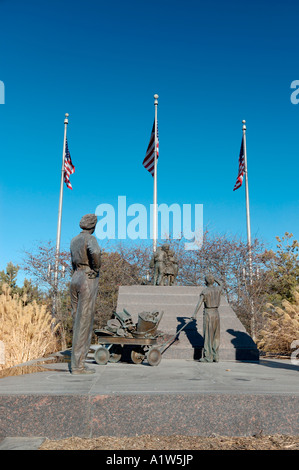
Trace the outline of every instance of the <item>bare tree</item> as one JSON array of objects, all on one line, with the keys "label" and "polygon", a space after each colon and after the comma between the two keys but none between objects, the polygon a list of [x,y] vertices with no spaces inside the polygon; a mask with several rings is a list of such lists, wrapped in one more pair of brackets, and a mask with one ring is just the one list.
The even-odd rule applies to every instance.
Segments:
[{"label": "bare tree", "polygon": [[[24,251],[24,255],[22,266],[21,266],[25,273],[29,275],[33,282],[39,286],[39,289],[48,291],[54,289],[54,271],[56,247],[52,241],[41,242],[36,245],[35,248],[30,251]],[[60,287],[60,290],[66,287],[70,280],[71,272],[70,253],[67,251],[61,251],[59,255],[59,262],[58,279]]]},{"label": "bare tree", "polygon": [[[34,247],[31,251],[25,251],[22,265],[21,267],[43,294],[43,299],[51,313],[53,309],[54,289],[54,271],[56,247],[52,241],[41,242]],[[57,331],[60,336],[60,340],[64,348],[68,346],[69,340],[69,331],[71,322],[70,313],[69,283],[71,276],[71,270],[70,253],[66,251],[61,251],[59,255],[58,281],[57,304],[55,319],[58,326]]]},{"label": "bare tree", "polygon": [[[203,235],[203,242],[198,250],[185,250],[184,240],[168,240],[175,254],[179,267],[177,285],[204,285],[205,274],[212,273],[222,281],[225,295],[248,332],[250,332],[252,315],[254,312],[256,329],[259,330],[264,326],[263,313],[266,304],[278,291],[281,297],[299,281],[299,272],[297,258],[298,242],[289,242],[292,235],[286,234],[284,239],[278,239],[278,249],[277,253],[266,250],[263,243],[256,238],[251,245],[252,277],[249,276],[249,255],[247,243],[239,237],[212,233],[206,230]],[[102,262],[99,281],[99,294],[96,305],[96,322],[98,326],[104,326],[115,310],[117,305],[118,289],[120,285],[149,284],[153,276],[150,262],[152,255],[152,245],[147,242],[129,242],[112,245],[108,241],[102,251]],[[52,242],[37,245],[33,251],[27,251],[23,266],[25,271],[38,286],[48,293],[48,301],[50,305],[54,284],[54,280],[49,266],[54,266],[55,258],[55,248]],[[71,277],[70,252],[62,251],[60,255],[59,284],[59,319],[67,329],[71,330],[71,312],[70,299],[68,287]],[[284,241],[289,243],[286,247],[282,246]]]}]

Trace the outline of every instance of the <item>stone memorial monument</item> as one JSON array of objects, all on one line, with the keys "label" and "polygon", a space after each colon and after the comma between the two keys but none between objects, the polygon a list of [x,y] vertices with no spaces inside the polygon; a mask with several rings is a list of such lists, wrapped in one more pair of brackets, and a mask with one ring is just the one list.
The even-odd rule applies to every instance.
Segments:
[{"label": "stone memorial monument", "polygon": [[97,221],[97,217],[93,214],[87,214],[80,220],[81,233],[72,239],[70,247],[73,272],[70,289],[71,293],[71,301],[73,321],[73,335],[71,361],[71,374],[89,374],[94,372],[94,369],[89,369],[85,366],[85,362],[90,346],[92,336],[94,319],[95,303],[98,292],[99,280],[99,272],[101,264],[101,251],[96,239],[93,235]]}]

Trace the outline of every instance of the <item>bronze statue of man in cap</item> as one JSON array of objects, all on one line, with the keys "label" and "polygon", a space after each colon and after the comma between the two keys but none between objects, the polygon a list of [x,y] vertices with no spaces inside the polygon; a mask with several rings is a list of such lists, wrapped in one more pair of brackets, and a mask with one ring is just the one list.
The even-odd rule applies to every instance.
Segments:
[{"label": "bronze statue of man in cap", "polygon": [[[201,293],[193,317],[195,318],[203,302],[204,303],[203,322],[204,346],[203,357],[199,360],[202,362],[219,362],[220,330],[220,320],[218,308],[220,304],[222,289],[222,285],[211,273],[205,276],[205,282],[206,286]],[[213,286],[215,281],[219,286]]]},{"label": "bronze statue of man in cap", "polygon": [[97,217],[93,214],[88,214],[83,216],[80,222],[81,232],[75,237],[71,241],[70,247],[73,272],[71,283],[71,301],[73,321],[73,334],[71,364],[71,374],[89,374],[95,371],[86,367],[85,362],[90,347],[93,328],[95,305],[98,292],[99,282],[99,272],[101,264],[101,251],[96,239],[93,235],[97,221]]}]

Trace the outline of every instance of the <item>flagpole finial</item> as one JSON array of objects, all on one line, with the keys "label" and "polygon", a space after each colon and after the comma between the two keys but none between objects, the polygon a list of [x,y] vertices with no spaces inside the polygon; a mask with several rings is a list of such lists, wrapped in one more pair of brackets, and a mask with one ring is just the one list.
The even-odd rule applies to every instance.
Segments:
[{"label": "flagpole finial", "polygon": [[246,121],[244,120],[242,120],[243,126],[243,130],[246,130]]},{"label": "flagpole finial", "polygon": [[67,113],[65,113],[65,118],[64,123],[67,124],[68,124],[68,120],[69,114]]},{"label": "flagpole finial", "polygon": [[156,94],[154,95],[155,103],[156,104],[158,104],[158,98],[159,98],[158,94]]}]

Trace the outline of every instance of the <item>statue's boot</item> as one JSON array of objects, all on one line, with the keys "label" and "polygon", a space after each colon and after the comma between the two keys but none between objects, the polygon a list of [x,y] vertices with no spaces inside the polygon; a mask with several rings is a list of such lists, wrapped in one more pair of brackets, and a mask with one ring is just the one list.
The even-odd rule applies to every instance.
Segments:
[{"label": "statue's boot", "polygon": [[80,369],[76,369],[71,371],[72,375],[78,375],[91,374],[95,373],[95,370],[90,368],[84,367],[86,368]]}]

